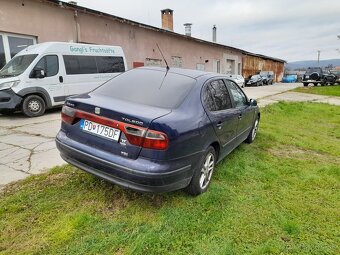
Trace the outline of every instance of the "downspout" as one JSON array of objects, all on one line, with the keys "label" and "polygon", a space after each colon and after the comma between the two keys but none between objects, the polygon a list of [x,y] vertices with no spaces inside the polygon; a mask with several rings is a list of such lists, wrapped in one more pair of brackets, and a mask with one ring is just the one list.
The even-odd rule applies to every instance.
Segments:
[{"label": "downspout", "polygon": [[80,26],[78,22],[78,14],[77,10],[74,10],[74,18],[75,22],[76,34],[76,43],[79,43],[81,41],[80,36]]}]

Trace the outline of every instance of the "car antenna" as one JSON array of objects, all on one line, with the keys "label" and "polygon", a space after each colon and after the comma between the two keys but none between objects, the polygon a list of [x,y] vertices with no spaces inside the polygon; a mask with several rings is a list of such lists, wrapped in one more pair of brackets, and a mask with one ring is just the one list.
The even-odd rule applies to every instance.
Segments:
[{"label": "car antenna", "polygon": [[156,44],[160,52],[162,57],[165,62],[167,71],[170,69],[170,68],[161,50],[157,42]]},{"label": "car antenna", "polygon": [[157,42],[156,44],[160,52],[162,57],[166,64],[166,72],[160,85],[159,89],[161,89],[165,80],[166,77],[170,68],[160,48]]}]

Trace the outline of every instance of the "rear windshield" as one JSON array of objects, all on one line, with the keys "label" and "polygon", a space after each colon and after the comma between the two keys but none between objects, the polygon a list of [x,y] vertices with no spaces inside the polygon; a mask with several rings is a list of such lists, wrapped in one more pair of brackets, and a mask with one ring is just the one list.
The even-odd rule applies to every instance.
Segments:
[{"label": "rear windshield", "polygon": [[195,79],[185,76],[171,73],[170,72],[165,76],[166,73],[162,71],[142,69],[134,69],[118,76],[103,85],[95,90],[94,93],[140,104],[170,109],[178,107],[183,101],[194,85],[196,81]]},{"label": "rear windshield", "polygon": [[306,74],[310,74],[316,72],[321,72],[321,69],[319,68],[308,68],[306,72]]}]

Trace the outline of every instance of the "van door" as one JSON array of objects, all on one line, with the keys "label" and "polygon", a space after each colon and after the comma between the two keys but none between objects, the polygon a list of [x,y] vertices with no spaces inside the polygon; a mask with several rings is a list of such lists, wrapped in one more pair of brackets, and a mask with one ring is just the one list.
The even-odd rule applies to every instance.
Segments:
[{"label": "van door", "polygon": [[34,91],[45,90],[48,94],[52,102],[52,106],[57,105],[63,103],[62,97],[64,96],[64,88],[62,82],[64,82],[60,78],[60,63],[58,55],[54,54],[46,55],[41,58],[37,63],[29,74],[29,78],[26,83],[28,88]]}]

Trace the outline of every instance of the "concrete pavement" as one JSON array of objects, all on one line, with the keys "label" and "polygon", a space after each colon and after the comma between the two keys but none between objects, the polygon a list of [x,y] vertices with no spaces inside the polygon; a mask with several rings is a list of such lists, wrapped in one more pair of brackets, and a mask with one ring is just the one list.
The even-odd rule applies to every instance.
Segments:
[{"label": "concrete pavement", "polygon": [[[4,116],[0,115],[0,187],[11,182],[25,178],[30,175],[41,173],[52,167],[65,163],[60,157],[58,152],[55,146],[54,139],[60,127],[60,109],[56,109],[48,112],[43,116],[35,118],[28,118],[19,113],[14,114],[10,116]],[[284,92],[297,87],[302,86],[302,84],[293,83],[291,84],[278,84],[260,87],[251,87],[243,88],[248,97],[257,99],[260,106],[266,105],[280,101],[312,101],[330,103],[340,105],[340,99],[338,98],[292,92]]]}]

